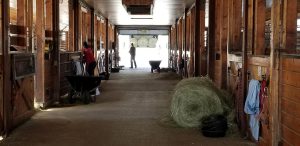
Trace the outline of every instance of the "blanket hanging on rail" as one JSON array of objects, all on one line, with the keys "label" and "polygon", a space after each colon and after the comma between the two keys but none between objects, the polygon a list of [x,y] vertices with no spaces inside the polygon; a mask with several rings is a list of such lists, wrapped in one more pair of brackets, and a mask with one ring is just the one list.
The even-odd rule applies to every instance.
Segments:
[{"label": "blanket hanging on rail", "polygon": [[258,140],[259,134],[259,121],[257,118],[257,117],[259,113],[259,102],[260,84],[258,80],[251,80],[249,84],[249,88],[248,93],[245,104],[244,111],[246,113],[250,115],[250,118],[249,123],[252,135],[255,140]]}]

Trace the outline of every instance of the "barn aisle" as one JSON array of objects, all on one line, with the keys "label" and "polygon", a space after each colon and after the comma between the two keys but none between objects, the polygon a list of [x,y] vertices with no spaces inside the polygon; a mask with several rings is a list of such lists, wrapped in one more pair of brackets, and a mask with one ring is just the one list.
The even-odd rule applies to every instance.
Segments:
[{"label": "barn aisle", "polygon": [[208,138],[204,137],[195,129],[188,129],[169,127],[161,124],[160,120],[164,114],[168,113],[169,106],[171,98],[172,91],[179,79],[174,79],[174,75],[165,73],[157,74],[151,74],[149,70],[141,70],[134,69],[130,70],[125,70],[120,73],[110,75],[112,79],[101,83],[101,95],[97,97],[97,102],[87,105],[78,105],[70,107],[58,108],[54,108],[39,112],[26,123],[14,131],[10,136],[0,143],[0,145],[13,146],[81,146],[85,145],[92,146],[194,146],[249,146],[256,145],[237,136],[228,136],[224,138]]}]

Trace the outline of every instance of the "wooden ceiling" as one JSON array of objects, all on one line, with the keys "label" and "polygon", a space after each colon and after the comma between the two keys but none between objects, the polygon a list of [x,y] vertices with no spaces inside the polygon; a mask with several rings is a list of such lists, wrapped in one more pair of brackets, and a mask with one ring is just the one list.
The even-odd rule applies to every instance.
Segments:
[{"label": "wooden ceiling", "polygon": [[154,0],[153,16],[145,15],[144,17],[143,15],[137,16],[134,17],[128,14],[122,4],[122,0],[85,0],[89,5],[94,7],[95,11],[98,11],[110,20],[113,24],[118,25],[172,25],[178,17],[182,16],[185,9],[185,8],[189,8],[194,2],[196,0]]}]

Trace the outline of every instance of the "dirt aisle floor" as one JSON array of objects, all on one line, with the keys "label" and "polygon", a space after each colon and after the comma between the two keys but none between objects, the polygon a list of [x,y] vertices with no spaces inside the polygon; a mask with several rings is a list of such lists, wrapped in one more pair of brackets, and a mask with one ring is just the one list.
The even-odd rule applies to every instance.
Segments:
[{"label": "dirt aisle floor", "polygon": [[51,108],[46,111],[39,112],[30,120],[15,130],[10,136],[0,143],[0,145],[11,146],[252,146],[256,144],[242,139],[238,136],[228,136],[224,138],[206,138],[196,129],[175,128],[161,124],[162,117],[168,113],[173,89],[176,84],[179,80],[175,74],[159,73],[150,74],[150,70],[123,70],[119,73],[112,74],[110,80],[101,82],[101,94],[97,98],[97,102],[86,105],[78,104],[74,106],[61,108]]}]

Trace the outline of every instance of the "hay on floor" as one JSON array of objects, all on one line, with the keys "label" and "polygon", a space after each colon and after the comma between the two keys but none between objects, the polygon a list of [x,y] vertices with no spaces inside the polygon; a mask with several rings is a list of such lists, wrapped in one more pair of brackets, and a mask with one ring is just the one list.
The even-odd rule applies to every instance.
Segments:
[{"label": "hay on floor", "polygon": [[[185,79],[181,81],[177,84],[175,88],[175,92],[172,99],[171,106],[171,115],[173,119],[179,126],[184,127],[198,127],[201,123],[201,119],[206,116],[214,114],[222,114],[227,117],[232,111],[233,105],[230,96],[226,93],[218,89],[209,78],[205,77],[198,77],[196,78],[191,78]],[[229,118],[228,121],[232,121]]]}]

